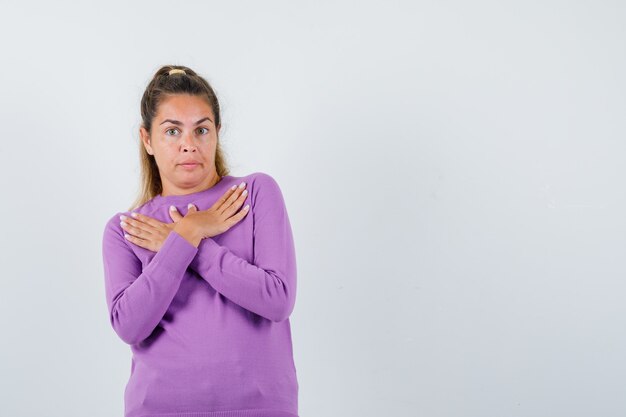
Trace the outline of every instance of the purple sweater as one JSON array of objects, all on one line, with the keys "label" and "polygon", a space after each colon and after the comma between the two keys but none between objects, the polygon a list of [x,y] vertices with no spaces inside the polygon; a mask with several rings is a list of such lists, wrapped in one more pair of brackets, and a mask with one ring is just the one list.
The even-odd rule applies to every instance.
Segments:
[{"label": "purple sweater", "polygon": [[296,264],[294,243],[284,200],[277,182],[269,174],[257,172],[244,177],[225,176],[210,189],[185,195],[157,196],[134,210],[163,222],[172,223],[168,208],[173,204],[183,216],[187,213],[187,203],[194,203],[198,210],[206,210],[233,185],[246,181],[248,194],[242,207],[250,203],[250,211],[239,222],[222,234],[201,240],[198,249],[176,232],[171,231],[158,252],[153,252],[132,243],[124,238],[119,216],[123,214],[130,217],[130,212],[119,212],[106,223],[102,244],[106,298],[111,324],[118,336],[131,347],[132,354],[130,377],[124,392],[125,417],[297,417],[299,387],[293,356],[289,317],[294,308],[296,295]]}]

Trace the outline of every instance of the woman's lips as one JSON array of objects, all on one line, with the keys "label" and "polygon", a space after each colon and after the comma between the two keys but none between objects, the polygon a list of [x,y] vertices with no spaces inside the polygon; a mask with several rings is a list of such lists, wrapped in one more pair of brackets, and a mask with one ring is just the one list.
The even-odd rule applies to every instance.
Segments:
[{"label": "woman's lips", "polygon": [[194,163],[192,164],[180,164],[183,168],[188,169],[190,170],[195,168],[196,167],[200,165],[198,163]]}]

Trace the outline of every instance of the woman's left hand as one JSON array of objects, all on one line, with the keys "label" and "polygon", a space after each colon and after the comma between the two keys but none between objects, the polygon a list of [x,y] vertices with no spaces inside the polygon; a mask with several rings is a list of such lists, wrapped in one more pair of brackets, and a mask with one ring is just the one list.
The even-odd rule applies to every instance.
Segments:
[{"label": "woman's left hand", "polygon": [[[125,238],[131,242],[139,246],[152,251],[158,252],[166,239],[179,221],[184,218],[174,206],[174,210],[168,210],[173,223],[165,223],[151,217],[141,214],[132,212],[135,216],[130,218],[124,215],[120,216],[121,226],[125,233]],[[188,212],[197,211],[197,207],[190,203]]]}]

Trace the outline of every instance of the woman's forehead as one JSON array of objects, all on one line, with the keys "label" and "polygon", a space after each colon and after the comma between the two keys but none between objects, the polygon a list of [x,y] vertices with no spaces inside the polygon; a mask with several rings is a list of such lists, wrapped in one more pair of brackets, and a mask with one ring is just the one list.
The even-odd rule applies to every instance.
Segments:
[{"label": "woman's forehead", "polygon": [[186,124],[194,124],[201,119],[208,117],[213,121],[213,114],[211,106],[202,97],[185,95],[175,95],[167,98],[160,103],[157,112],[157,118],[164,119],[174,119],[182,122]]}]

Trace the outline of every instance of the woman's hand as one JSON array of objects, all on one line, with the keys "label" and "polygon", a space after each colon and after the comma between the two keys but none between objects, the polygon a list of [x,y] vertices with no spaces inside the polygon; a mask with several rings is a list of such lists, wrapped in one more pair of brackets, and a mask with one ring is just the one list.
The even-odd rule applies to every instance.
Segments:
[{"label": "woman's hand", "polygon": [[[165,223],[151,217],[135,212],[131,213],[132,218],[122,215],[120,216],[121,226],[125,232],[125,238],[139,246],[152,251],[158,252],[169,234],[180,220],[184,218],[177,210],[170,210],[170,215],[175,223]],[[197,210],[192,204],[193,210]],[[191,207],[188,213],[192,211]]]},{"label": "woman's hand", "polygon": [[249,211],[249,204],[239,211],[247,196],[246,184],[242,182],[239,187],[232,188],[226,191],[209,209],[201,211],[193,210],[188,212],[184,218],[186,222],[192,225],[191,228],[198,231],[202,238],[212,237],[225,232],[241,220]]},{"label": "woman's hand", "polygon": [[233,215],[242,205],[247,195],[244,182],[239,187],[229,189],[210,209],[200,211],[191,203],[187,213],[184,217],[176,209],[168,211],[174,223],[165,223],[151,217],[137,213],[132,213],[133,217],[120,216],[122,227],[125,232],[125,238],[139,246],[155,252],[160,249],[169,234],[181,220],[185,219],[187,230],[198,230],[202,238],[211,237],[226,231],[243,218],[249,212],[249,204],[235,215]]}]

